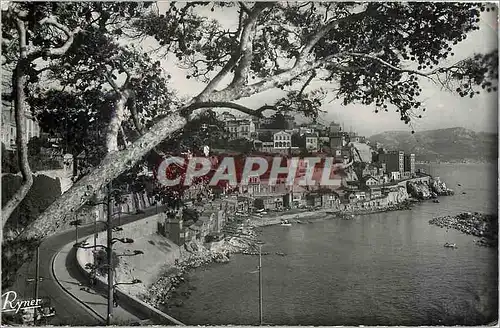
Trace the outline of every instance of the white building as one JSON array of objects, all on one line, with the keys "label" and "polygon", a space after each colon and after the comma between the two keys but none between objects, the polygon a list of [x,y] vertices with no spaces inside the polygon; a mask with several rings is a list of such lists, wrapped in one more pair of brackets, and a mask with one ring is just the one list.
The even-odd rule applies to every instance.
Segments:
[{"label": "white building", "polygon": [[251,139],[256,131],[255,123],[250,119],[234,119],[225,121],[226,128],[229,132],[231,139]]},{"label": "white building", "polygon": [[300,135],[307,134],[311,134],[315,132],[314,128],[313,128],[309,126],[302,126],[297,129],[295,129]]},{"label": "white building", "polygon": [[285,132],[287,131],[281,131],[279,132],[278,132],[273,135],[274,147],[276,149],[287,149],[292,147],[291,140],[291,133]]},{"label": "white building", "polygon": [[305,145],[307,150],[309,151],[313,151],[313,152],[318,150],[318,138],[317,134],[315,134],[309,133],[305,135]]},{"label": "white building", "polygon": [[265,141],[263,142],[262,143],[262,151],[268,153],[269,153],[273,152],[274,144],[274,142],[272,141]]},{"label": "white building", "polygon": [[366,185],[369,186],[375,186],[379,184],[380,183],[379,180],[373,177],[369,177],[365,182]]},{"label": "white building", "polygon": [[401,180],[401,172],[397,171],[393,172],[391,172],[391,180]]},{"label": "white building", "polygon": [[[2,135],[2,141],[5,146],[7,150],[16,150],[16,139],[17,133],[15,119],[15,113],[14,109],[13,104],[7,101],[2,100],[2,121],[1,125]],[[32,112],[26,111],[24,116],[25,130],[26,136],[28,141],[34,137],[40,137],[40,128],[38,123],[31,113]]]}]

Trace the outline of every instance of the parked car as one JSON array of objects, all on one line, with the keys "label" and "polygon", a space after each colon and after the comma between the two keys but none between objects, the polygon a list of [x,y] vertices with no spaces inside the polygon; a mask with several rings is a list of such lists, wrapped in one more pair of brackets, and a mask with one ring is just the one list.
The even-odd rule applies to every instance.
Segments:
[{"label": "parked car", "polygon": [[[41,308],[37,308],[37,323],[40,324],[48,324],[50,318],[55,316],[56,315],[56,311],[54,307],[48,306],[42,306]],[[27,324],[34,323],[35,310],[34,308],[30,308],[28,309],[23,309],[22,312],[22,316],[23,324]]]}]

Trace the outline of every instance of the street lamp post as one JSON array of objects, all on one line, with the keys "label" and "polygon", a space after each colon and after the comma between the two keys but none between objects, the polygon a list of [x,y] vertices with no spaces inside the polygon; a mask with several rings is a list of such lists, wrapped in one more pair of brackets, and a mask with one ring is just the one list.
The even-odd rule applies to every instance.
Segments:
[{"label": "street lamp post", "polygon": [[94,232],[93,236],[94,242],[94,251],[96,251],[97,237],[97,221],[98,217],[97,216],[94,220]]},{"label": "street lamp post", "polygon": [[[75,227],[76,236],[75,237],[75,242],[78,243],[78,225],[79,227],[82,223],[82,220],[80,219],[74,218],[76,219],[72,221],[71,220],[70,225],[74,225]],[[75,217],[77,217],[76,215]]]},{"label": "street lamp post", "polygon": [[[36,260],[35,279],[35,284],[34,291],[35,301],[38,300],[39,288],[39,279],[40,281],[39,272],[39,245],[36,250]],[[38,313],[37,308],[34,308],[34,325],[38,324],[37,323],[37,317]]]},{"label": "street lamp post", "polygon": [[257,245],[259,246],[259,317],[260,325],[264,324],[263,323],[263,304],[262,285],[262,244]]},{"label": "street lamp post", "polygon": [[111,321],[113,306],[113,278],[112,255],[112,213],[111,215],[112,209],[112,203],[111,199],[112,187],[112,182],[110,182],[108,186],[107,205],[107,244],[106,251],[107,249],[108,279],[108,300],[107,319],[106,324],[111,326]]},{"label": "street lamp post", "polygon": [[[120,225],[122,211],[121,210],[117,213],[112,213],[113,209],[112,194],[114,190],[112,187],[112,182],[109,182],[107,189],[107,196],[105,201],[91,204],[94,205],[107,205],[107,218],[106,223],[107,241],[107,245],[97,245],[97,221],[94,222],[94,246],[86,246],[85,243],[79,243],[77,238],[74,247],[83,248],[94,248],[94,252],[98,246],[106,249],[107,261],[108,287],[108,296],[107,313],[106,324],[111,326],[112,316],[112,311],[114,303],[113,298],[114,294],[113,275],[113,270],[112,245],[117,241],[124,243],[133,243],[133,240],[129,238],[112,238],[113,229],[112,220],[114,214],[119,214],[118,225]],[[134,255],[143,254],[143,251],[134,251]],[[118,229],[122,229],[118,227]]]},{"label": "street lamp post", "polygon": [[75,220],[75,231],[76,235],[75,239],[77,243],[78,241],[78,227],[79,223],[78,220]]}]

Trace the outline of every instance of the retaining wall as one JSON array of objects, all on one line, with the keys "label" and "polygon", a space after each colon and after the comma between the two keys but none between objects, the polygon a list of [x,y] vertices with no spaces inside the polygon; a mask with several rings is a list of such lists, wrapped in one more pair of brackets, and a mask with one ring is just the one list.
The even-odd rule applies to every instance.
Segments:
[{"label": "retaining wall", "polygon": [[[139,313],[149,318],[158,324],[167,325],[183,325],[181,322],[171,317],[150,305],[131,295],[123,291],[120,287],[116,287],[116,292],[120,301],[120,305],[126,310],[132,313]],[[155,233],[157,228],[157,214],[138,221],[131,222],[122,226],[123,230],[113,234],[119,238],[123,235],[133,239],[137,239]],[[87,249],[79,248],[76,253],[76,257],[79,269],[88,277],[90,270],[85,268],[86,263],[93,263],[93,256],[92,249]],[[108,288],[107,281],[107,277],[98,276],[95,288],[102,293],[106,293]],[[98,244],[102,244],[106,237],[106,232],[100,232],[98,235]],[[89,237],[86,241],[89,245],[93,245],[93,237]]]}]

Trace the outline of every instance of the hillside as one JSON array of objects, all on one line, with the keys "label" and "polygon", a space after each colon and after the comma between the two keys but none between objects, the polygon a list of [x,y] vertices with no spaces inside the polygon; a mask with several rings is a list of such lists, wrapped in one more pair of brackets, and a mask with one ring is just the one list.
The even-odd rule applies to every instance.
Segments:
[{"label": "hillside", "polygon": [[460,127],[452,128],[423,131],[412,134],[407,131],[392,131],[374,135],[369,138],[371,143],[381,143],[386,150],[402,150],[407,152],[416,153],[416,160],[435,161],[459,161],[463,160],[486,161],[490,161],[498,157],[498,135],[493,133],[477,132]]}]

